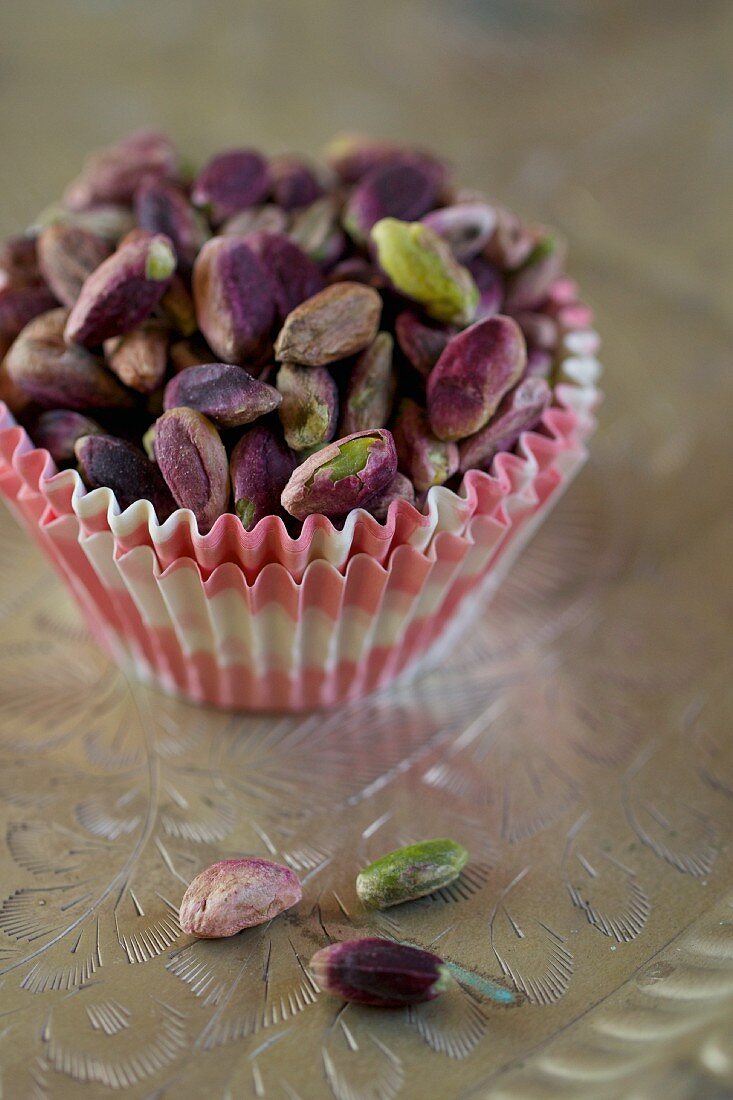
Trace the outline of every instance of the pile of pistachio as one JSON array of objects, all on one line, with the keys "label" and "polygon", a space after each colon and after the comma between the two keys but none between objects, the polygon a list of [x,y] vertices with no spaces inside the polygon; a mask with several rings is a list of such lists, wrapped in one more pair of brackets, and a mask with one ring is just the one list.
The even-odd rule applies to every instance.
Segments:
[{"label": "pile of pistachio", "polygon": [[8,240],[0,251],[0,391],[38,446],[46,448],[60,467],[75,463],[88,487],[110,486],[123,509],[141,498],[151,501],[161,522],[178,507],[192,509],[201,532],[208,532],[221,514],[233,510],[248,530],[266,515],[280,515],[294,532],[309,513],[320,513],[337,522],[357,507],[384,521],[392,501],[402,498],[420,507],[430,486],[457,487],[467,469],[488,469],[496,453],[514,448],[522,432],[535,426],[552,400],[552,375],[562,302],[552,289],[563,284],[564,247],[555,235],[541,227],[523,225],[511,212],[453,184],[445,164],[427,152],[359,138],[334,141],[321,168],[293,156],[266,157],[248,148],[215,155],[194,177],[187,174],[171,141],[160,133],[140,132],[90,156],[60,204],[45,212],[31,232]]}]

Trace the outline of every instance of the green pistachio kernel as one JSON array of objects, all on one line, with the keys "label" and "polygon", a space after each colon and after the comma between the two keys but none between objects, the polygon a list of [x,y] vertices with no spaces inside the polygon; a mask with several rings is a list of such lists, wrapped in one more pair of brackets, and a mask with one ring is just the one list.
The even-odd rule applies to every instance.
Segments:
[{"label": "green pistachio kernel", "polygon": [[235,510],[237,515],[245,528],[248,529],[252,523],[256,509],[256,505],[254,501],[243,497],[235,502]]},{"label": "green pistachio kernel", "polygon": [[173,251],[163,240],[153,240],[150,245],[145,266],[145,274],[147,278],[156,281],[163,281],[168,279],[174,271],[176,266],[176,257]]},{"label": "green pistachio kernel", "polygon": [[366,465],[370,448],[376,440],[365,435],[351,440],[340,447],[338,456],[325,469],[333,482],[355,475],[362,471]]},{"label": "green pistachio kernel", "polygon": [[383,856],[364,869],[357,877],[356,888],[358,896],[369,907],[382,909],[422,897],[446,886],[457,878],[469,858],[466,848],[451,839],[433,839],[400,848]]},{"label": "green pistachio kernel", "polygon": [[469,271],[455,260],[449,246],[436,233],[420,222],[406,222],[393,218],[383,218],[371,229],[371,238],[376,247],[379,263],[398,291],[421,304],[430,316],[440,321],[464,325],[470,323],[475,314],[479,298],[479,291]]}]

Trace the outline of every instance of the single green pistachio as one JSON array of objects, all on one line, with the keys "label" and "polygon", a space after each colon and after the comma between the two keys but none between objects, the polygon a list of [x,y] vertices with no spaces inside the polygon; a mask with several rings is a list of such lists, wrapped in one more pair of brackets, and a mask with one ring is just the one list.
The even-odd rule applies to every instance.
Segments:
[{"label": "single green pistachio", "polygon": [[468,861],[468,851],[461,845],[449,839],[434,839],[406,846],[384,855],[368,866],[357,876],[356,887],[358,896],[368,907],[381,909],[419,898],[446,886],[456,879]]}]

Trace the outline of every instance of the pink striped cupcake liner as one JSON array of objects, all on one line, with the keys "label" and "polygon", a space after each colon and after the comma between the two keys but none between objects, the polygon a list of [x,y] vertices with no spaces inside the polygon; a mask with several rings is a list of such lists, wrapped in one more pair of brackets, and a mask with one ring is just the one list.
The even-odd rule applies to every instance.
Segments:
[{"label": "pink striped cupcake liner", "polygon": [[430,490],[422,513],[403,500],[394,502],[383,525],[361,509],[350,514],[340,530],[322,515],[307,518],[297,539],[291,537],[278,517],[267,517],[248,532],[233,514],[222,515],[208,535],[199,535],[192,512],[181,509],[160,525],[149,502],[141,500],[122,512],[110,489],[87,490],[75,470],[58,471],[47,451],[38,449],[0,402],[0,494],[66,582],[96,640],[126,673],[197,702],[235,710],[297,711],[334,706],[384,687],[399,675],[424,667],[454,632],[465,629],[469,607],[477,608],[476,595],[493,591],[524,545],[586,459],[586,443],[595,426],[594,411],[599,399],[592,341],[571,332],[553,405],[533,432],[524,433],[514,453],[497,455],[490,473],[470,470],[457,493],[439,486]]}]

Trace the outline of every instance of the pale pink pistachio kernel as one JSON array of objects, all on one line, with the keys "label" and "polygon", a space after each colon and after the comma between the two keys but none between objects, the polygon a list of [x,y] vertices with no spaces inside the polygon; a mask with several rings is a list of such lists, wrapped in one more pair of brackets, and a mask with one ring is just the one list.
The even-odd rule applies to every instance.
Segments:
[{"label": "pale pink pistachio kernel", "polygon": [[290,868],[262,858],[249,857],[219,861],[199,873],[188,886],[180,906],[179,919],[182,930],[202,938],[220,938],[234,935],[244,929],[262,924],[295,905],[302,899],[302,888],[297,876]]}]

